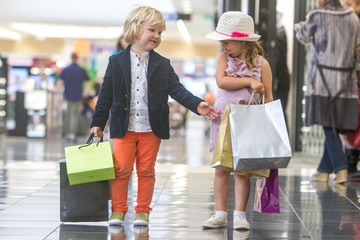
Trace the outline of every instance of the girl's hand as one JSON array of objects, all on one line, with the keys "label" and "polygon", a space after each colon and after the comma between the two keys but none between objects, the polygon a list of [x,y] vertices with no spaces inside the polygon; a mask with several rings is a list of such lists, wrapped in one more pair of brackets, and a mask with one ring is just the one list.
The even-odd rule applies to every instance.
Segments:
[{"label": "girl's hand", "polygon": [[101,128],[97,127],[93,127],[92,129],[91,127],[91,132],[93,132],[95,137],[102,137],[103,136],[103,132],[102,132]]},{"label": "girl's hand", "polygon": [[220,113],[220,111],[212,107],[209,103],[205,102],[200,102],[198,106],[197,105],[197,110],[199,114],[200,114],[209,120],[218,118]]},{"label": "girl's hand", "polygon": [[250,83],[250,88],[252,88],[253,89],[255,93],[263,93],[265,90],[264,85],[260,82],[254,79],[252,79]]}]

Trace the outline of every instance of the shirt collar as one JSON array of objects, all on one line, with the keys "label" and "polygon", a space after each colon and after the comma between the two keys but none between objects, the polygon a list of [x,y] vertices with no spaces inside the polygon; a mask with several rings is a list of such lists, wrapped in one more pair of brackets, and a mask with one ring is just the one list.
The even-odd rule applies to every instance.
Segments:
[{"label": "shirt collar", "polygon": [[[136,58],[138,58],[140,61],[139,56],[139,54],[138,54],[130,49],[130,51],[131,57]],[[149,56],[149,52],[147,51],[148,52],[144,52],[142,56],[142,59],[141,60],[147,59]]]}]

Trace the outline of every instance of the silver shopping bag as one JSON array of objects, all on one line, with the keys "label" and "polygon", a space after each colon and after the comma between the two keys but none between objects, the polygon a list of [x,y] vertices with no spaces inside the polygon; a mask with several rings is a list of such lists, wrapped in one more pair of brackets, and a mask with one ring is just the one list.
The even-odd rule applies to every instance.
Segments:
[{"label": "silver shopping bag", "polygon": [[276,100],[272,102],[255,105],[230,104],[229,114],[232,146],[234,166],[235,171],[243,170],[266,169],[286,168],[292,156],[292,152],[280,100]]}]

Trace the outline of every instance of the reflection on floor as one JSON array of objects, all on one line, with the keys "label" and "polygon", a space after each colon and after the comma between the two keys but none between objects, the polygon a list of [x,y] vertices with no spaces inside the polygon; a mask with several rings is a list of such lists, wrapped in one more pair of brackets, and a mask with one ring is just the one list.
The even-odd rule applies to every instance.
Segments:
[{"label": "reflection on floor", "polygon": [[[232,212],[234,208],[234,190],[232,181],[228,207],[228,228],[211,230],[201,228],[201,223],[212,215],[214,211],[213,178],[214,170],[209,167],[209,139],[203,135],[203,121],[189,121],[186,131],[174,133],[172,139],[162,142],[157,165],[157,178],[152,205],[153,210],[151,214],[149,227],[132,227],[132,221],[135,215],[134,209],[136,201],[137,178],[134,172],[129,187],[129,209],[123,227],[108,227],[107,222],[89,223],[61,223],[59,219],[59,159],[64,158],[63,147],[71,145],[62,140],[59,134],[49,135],[46,140],[11,137],[2,137],[0,143],[0,239],[8,240],[32,239],[36,240],[73,239],[95,240],[110,239],[220,239],[327,239],[360,239],[360,182],[350,182],[343,185],[333,184],[331,180],[328,184],[315,184],[308,181],[318,162],[318,157],[304,156],[296,153],[288,168],[279,170],[280,204],[280,214],[257,213],[253,209],[255,178],[250,179],[252,184],[247,213],[247,218],[251,225],[251,231],[233,231],[232,226]],[[85,141],[86,136],[78,142]]]}]

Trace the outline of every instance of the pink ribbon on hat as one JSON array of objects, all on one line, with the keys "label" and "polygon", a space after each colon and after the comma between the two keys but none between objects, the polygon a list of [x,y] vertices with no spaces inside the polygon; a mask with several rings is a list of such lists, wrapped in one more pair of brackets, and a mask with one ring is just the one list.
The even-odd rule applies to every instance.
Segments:
[{"label": "pink ribbon on hat", "polygon": [[233,32],[232,32],[231,36],[232,38],[237,37],[247,37],[250,35],[246,33],[237,32],[235,31]]},{"label": "pink ribbon on hat", "polygon": [[222,34],[228,36],[232,37],[230,38],[241,37],[248,37],[249,35],[250,34],[235,31],[230,35],[223,33],[222,33],[218,31],[216,31],[217,33]]}]

